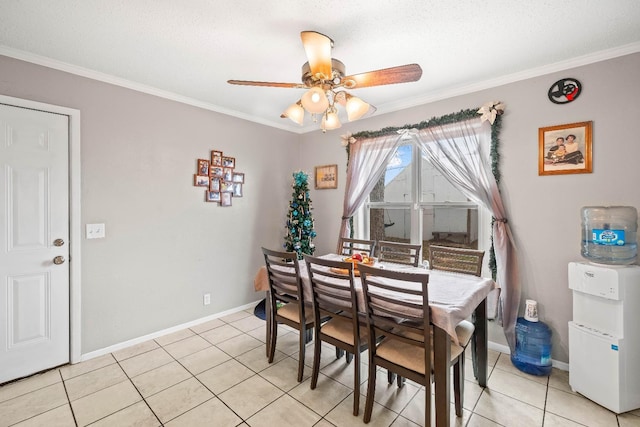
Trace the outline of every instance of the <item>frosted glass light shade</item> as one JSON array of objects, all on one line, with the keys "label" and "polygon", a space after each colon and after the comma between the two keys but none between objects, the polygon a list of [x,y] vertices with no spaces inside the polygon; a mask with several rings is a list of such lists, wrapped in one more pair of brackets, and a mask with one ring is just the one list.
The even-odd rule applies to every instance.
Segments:
[{"label": "frosted glass light shade", "polygon": [[318,87],[313,87],[304,94],[301,99],[301,102],[304,109],[311,113],[319,114],[320,113],[324,113],[327,109],[329,105],[328,99],[326,95],[322,89]]},{"label": "frosted glass light shade", "polygon": [[351,121],[357,120],[366,114],[370,107],[370,105],[359,98],[351,95],[347,95],[347,101],[345,107],[347,114],[348,120]]},{"label": "frosted glass light shade", "polygon": [[304,120],[304,110],[301,104],[301,101],[297,101],[299,102],[290,105],[285,111],[282,115],[282,117],[286,117],[290,119],[297,124],[302,125]]},{"label": "frosted glass light shade", "polygon": [[323,114],[322,123],[322,129],[325,130],[331,130],[336,129],[341,127],[341,124],[339,120],[338,116],[335,112],[331,112],[324,115]]}]

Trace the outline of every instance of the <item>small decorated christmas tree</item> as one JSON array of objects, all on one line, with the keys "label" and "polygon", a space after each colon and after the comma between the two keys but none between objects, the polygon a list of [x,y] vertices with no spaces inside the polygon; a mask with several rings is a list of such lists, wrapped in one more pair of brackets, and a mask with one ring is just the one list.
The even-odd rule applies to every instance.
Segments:
[{"label": "small decorated christmas tree", "polygon": [[289,252],[297,252],[298,259],[302,259],[302,254],[314,255],[315,246],[312,241],[316,234],[311,213],[312,209],[308,185],[308,176],[304,171],[293,172],[292,199],[290,203],[288,216],[286,224],[287,232],[284,245],[285,250]]}]

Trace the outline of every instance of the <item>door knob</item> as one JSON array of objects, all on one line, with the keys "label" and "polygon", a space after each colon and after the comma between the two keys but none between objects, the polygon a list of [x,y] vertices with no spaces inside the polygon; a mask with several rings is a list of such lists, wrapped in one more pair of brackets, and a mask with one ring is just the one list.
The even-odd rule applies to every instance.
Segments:
[{"label": "door knob", "polygon": [[64,240],[62,239],[56,239],[56,241],[55,239],[53,243],[54,245],[55,246],[63,246],[64,244]]},{"label": "door knob", "polygon": [[53,263],[57,265],[59,265],[65,262],[65,260],[63,256],[57,256],[53,259]]}]

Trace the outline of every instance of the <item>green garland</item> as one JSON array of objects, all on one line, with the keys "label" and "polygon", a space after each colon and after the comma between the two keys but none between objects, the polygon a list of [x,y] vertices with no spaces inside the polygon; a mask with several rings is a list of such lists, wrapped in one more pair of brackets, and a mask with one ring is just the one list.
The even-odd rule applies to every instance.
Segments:
[{"label": "green garland", "polygon": [[[350,135],[356,139],[366,139],[389,135],[396,133],[402,129],[410,129],[414,128],[420,130],[436,126],[441,126],[459,122],[479,117],[478,116],[478,108],[474,109],[468,109],[438,117],[433,117],[430,119],[416,124],[399,127],[386,127],[376,131],[363,131]],[[501,175],[499,169],[499,136],[501,128],[501,115],[497,115],[491,129],[491,145],[490,152],[492,172],[499,187]],[[492,232],[491,237],[491,244],[489,262],[489,267],[492,272],[492,276],[495,281],[497,270]],[[350,142],[346,144],[347,161],[348,168],[350,153]],[[353,217],[350,220],[351,237],[353,237]],[[496,218],[492,217],[492,228]]]}]

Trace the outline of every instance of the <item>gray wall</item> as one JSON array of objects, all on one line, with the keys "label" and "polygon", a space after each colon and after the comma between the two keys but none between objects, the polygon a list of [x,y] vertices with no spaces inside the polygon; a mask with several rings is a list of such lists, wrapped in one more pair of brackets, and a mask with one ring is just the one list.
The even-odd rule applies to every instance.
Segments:
[{"label": "gray wall", "polygon": [[[312,193],[316,225],[320,232],[316,242],[319,253],[335,250],[340,223],[340,214],[345,181],[346,155],[340,143],[340,134],[411,124],[464,109],[478,107],[488,101],[499,100],[506,104],[500,144],[502,178],[501,183],[502,195],[519,252],[522,295],[521,314],[524,307],[524,299],[537,299],[540,319],[553,329],[553,359],[568,362],[568,322],[572,317],[572,296],[568,289],[567,264],[572,261],[582,261],[580,254],[580,207],[591,205],[629,205],[640,209],[640,192],[637,187],[640,182],[640,141],[633,125],[640,116],[640,86],[637,79],[640,72],[640,53],[618,58],[498,87],[348,124],[333,133],[314,132],[303,135],[301,147],[301,164],[303,169],[313,171],[313,165],[339,163],[338,190],[326,190]],[[593,120],[593,173],[552,176],[538,176],[538,128]],[[575,102],[564,105],[553,104],[547,98],[548,87],[563,76],[577,78],[583,85],[583,92]],[[500,328],[493,323],[490,327],[490,341],[506,344]]]},{"label": "gray wall", "polygon": [[[338,190],[311,190],[316,228],[317,255],[335,250],[345,182],[346,156],[339,137],[345,133],[411,124],[499,99],[507,104],[501,136],[502,194],[519,251],[523,297],[538,300],[540,318],[553,328],[553,359],[568,362],[567,323],[571,318],[571,294],[567,287],[567,262],[580,260],[580,207],[587,205],[632,205],[640,208],[639,173],[640,144],[632,126],[640,115],[640,87],[637,83],[640,53],[506,85],[348,124],[333,132],[297,135],[145,94],[0,56],[0,93],[82,110],[82,223],[106,222],[107,238],[82,242],[82,353],[86,353],[248,303],[262,297],[254,293],[251,279],[262,262],[259,246],[281,246],[292,171],[302,169],[313,175],[314,165],[339,164]],[[594,173],[554,176],[537,176],[538,127],[593,120]],[[204,203],[202,190],[191,185],[197,157],[206,157],[212,148],[235,155],[238,169],[246,173],[244,196],[229,209]],[[583,83],[583,93],[575,102],[562,106],[547,101],[548,87],[561,77],[575,77]],[[491,325],[490,340],[505,343],[500,329]],[[202,293],[214,294],[211,306],[202,306]]]},{"label": "gray wall", "polygon": [[[298,135],[271,128],[112,85],[0,56],[0,94],[73,108],[81,111],[82,205],[82,223],[106,223],[106,239],[82,240],[82,353],[86,353],[249,303],[263,298],[253,290],[253,275],[263,262],[260,246],[280,246],[291,182],[291,174],[298,162]],[[244,198],[233,199],[233,207],[223,208],[204,201],[204,189],[192,186],[197,158],[207,158],[212,148],[236,157],[236,169],[245,173]],[[203,306],[202,296],[207,292],[212,294],[211,306]]]}]

